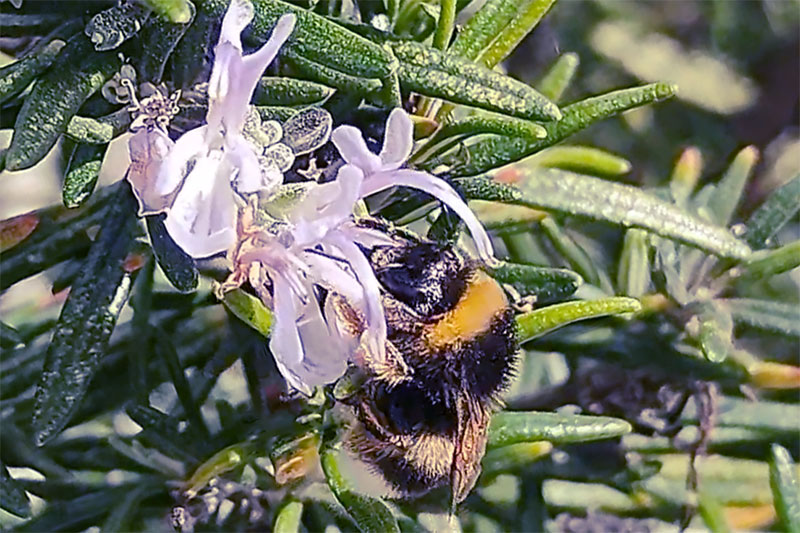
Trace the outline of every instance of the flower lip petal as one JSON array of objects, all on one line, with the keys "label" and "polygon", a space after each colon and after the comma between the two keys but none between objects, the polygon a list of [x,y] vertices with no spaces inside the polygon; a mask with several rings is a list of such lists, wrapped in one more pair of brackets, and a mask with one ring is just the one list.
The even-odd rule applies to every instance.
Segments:
[{"label": "flower lip petal", "polygon": [[259,163],[258,157],[250,145],[243,137],[239,136],[229,141],[226,147],[226,155],[231,161],[234,167],[238,168],[238,172],[235,178],[237,190],[242,193],[251,193],[256,192],[265,188],[264,178]]},{"label": "flower lip petal", "polygon": [[399,168],[410,156],[413,146],[413,123],[407,113],[401,108],[394,108],[387,119],[386,125],[383,146],[379,156],[384,170],[395,169]]},{"label": "flower lip petal", "polygon": [[155,186],[157,192],[163,195],[171,193],[178,187],[185,177],[185,169],[188,162],[193,158],[206,151],[205,141],[207,126],[203,125],[185,133],[177,140],[164,161],[159,171]]},{"label": "flower lip petal", "polygon": [[340,125],[331,133],[331,140],[334,144],[345,161],[363,170],[365,174],[379,170],[381,166],[381,162],[380,158],[369,150],[364,139],[361,131],[354,126],[346,125]]},{"label": "flower lip petal", "polygon": [[475,243],[476,249],[482,260],[488,265],[493,265],[497,263],[490,237],[483,226],[466,203],[451,186],[441,179],[425,172],[406,169],[400,169],[392,171],[375,174],[363,181],[361,192],[362,196],[367,196],[393,186],[405,186],[421,190],[435,197],[457,213],[465,223]]},{"label": "flower lip petal", "polygon": [[254,16],[254,8],[252,4],[249,0],[231,0],[228,8],[223,18],[218,44],[226,43],[230,43],[235,46],[238,50],[242,50],[241,40],[240,36],[242,32],[250,23]]}]

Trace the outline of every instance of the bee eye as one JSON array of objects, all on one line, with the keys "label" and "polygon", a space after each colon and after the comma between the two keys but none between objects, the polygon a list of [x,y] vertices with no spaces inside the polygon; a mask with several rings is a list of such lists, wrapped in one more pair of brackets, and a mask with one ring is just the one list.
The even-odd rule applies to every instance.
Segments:
[{"label": "bee eye", "polygon": [[376,275],[385,288],[389,292],[398,300],[406,304],[422,317],[429,317],[446,312],[455,306],[465,289],[468,280],[459,275],[461,271],[461,262],[452,250],[432,244],[422,244],[409,249],[401,256],[395,259],[392,265],[379,270]]}]

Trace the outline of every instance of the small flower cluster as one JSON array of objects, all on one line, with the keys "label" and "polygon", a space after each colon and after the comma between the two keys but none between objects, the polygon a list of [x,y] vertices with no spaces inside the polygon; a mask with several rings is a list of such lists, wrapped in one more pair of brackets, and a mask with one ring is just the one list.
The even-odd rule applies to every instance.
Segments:
[{"label": "small flower cluster", "polygon": [[[223,22],[208,89],[209,107],[206,124],[185,133],[173,144],[161,123],[151,123],[130,146],[132,165],[128,176],[141,205],[140,215],[166,211],[166,227],[175,243],[196,259],[226,252],[233,265],[231,277],[221,286],[221,293],[248,281],[275,316],[270,346],[279,368],[291,387],[310,393],[310,387],[334,381],[344,373],[348,361],[359,350],[366,350],[377,363],[386,358],[386,325],[378,281],[363,250],[393,242],[387,234],[358,225],[354,217],[365,197],[395,186],[414,187],[435,197],[461,216],[475,241],[477,252],[484,261],[493,261],[492,245],[487,233],[463,200],[444,181],[424,172],[403,168],[413,148],[413,122],[402,109],[392,110],[387,122],[382,150],[376,155],[368,149],[360,129],[347,125],[336,127],[330,137],[345,162],[333,181],[320,184],[312,182],[293,187],[294,197],[290,208],[270,210],[270,197],[280,197],[289,186],[282,184],[283,174],[293,162],[294,156],[280,140],[280,123],[262,122],[248,105],[260,76],[290,35],[296,22],[293,14],[281,16],[267,43],[251,55],[243,56],[240,34],[253,18],[253,6],[246,0],[232,0]],[[344,326],[329,298],[320,298],[322,292],[343,298],[364,324],[360,332]]]}]

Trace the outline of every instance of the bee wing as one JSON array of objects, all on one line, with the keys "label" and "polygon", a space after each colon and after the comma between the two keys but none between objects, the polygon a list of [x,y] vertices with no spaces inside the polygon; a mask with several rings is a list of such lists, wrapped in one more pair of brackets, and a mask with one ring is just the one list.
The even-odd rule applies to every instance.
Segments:
[{"label": "bee wing", "polygon": [[481,471],[481,460],[485,452],[488,435],[488,428],[491,416],[490,411],[480,404],[462,396],[457,402],[458,433],[456,438],[453,461],[451,469],[452,507],[464,500],[474,486]]}]

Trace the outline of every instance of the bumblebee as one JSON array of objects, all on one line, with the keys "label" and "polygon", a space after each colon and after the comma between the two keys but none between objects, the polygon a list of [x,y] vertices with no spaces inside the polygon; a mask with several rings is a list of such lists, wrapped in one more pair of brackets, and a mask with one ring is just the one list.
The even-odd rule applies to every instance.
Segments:
[{"label": "bumblebee", "polygon": [[351,406],[355,418],[345,437],[346,445],[375,471],[382,475],[400,498],[417,497],[437,487],[450,485],[453,504],[461,502],[473,487],[480,472],[480,462],[484,454],[491,415],[501,406],[500,397],[516,370],[518,346],[511,309],[503,288],[461,250],[393,229],[388,231],[397,244],[377,246],[366,251],[376,275],[384,290],[382,296],[387,325],[387,361],[379,365],[367,357],[356,362],[367,376],[365,382],[345,402]]}]

